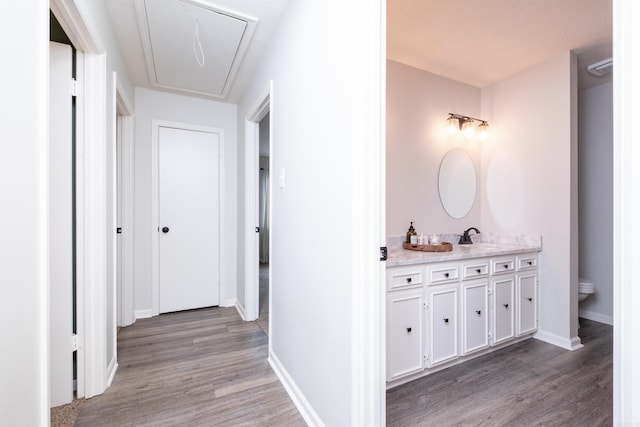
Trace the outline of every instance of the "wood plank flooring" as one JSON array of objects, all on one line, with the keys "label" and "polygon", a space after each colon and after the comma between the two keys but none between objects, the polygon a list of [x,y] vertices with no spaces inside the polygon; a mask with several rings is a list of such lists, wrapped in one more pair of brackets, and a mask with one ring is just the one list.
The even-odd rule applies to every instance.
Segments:
[{"label": "wood plank flooring", "polygon": [[403,385],[387,392],[387,425],[392,426],[607,426],[613,425],[612,364],[613,331],[611,326],[581,319],[580,335],[585,348],[572,352],[532,339],[514,345]]},{"label": "wood plank flooring", "polygon": [[75,426],[304,426],[305,423],[267,362],[267,338],[255,322],[243,322],[234,308],[211,308],[166,314],[154,318],[138,320],[134,325],[121,329],[118,335],[118,351],[119,367],[111,387],[102,395],[85,400]]}]

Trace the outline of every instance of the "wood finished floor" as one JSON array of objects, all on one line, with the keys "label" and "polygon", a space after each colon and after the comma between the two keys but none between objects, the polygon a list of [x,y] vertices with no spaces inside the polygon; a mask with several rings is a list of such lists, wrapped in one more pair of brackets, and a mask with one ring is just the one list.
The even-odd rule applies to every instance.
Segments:
[{"label": "wood finished floor", "polygon": [[267,338],[255,322],[243,322],[234,308],[211,308],[167,314],[152,318],[138,320],[134,325],[121,329],[118,335],[118,351],[119,367],[112,385],[104,394],[84,401],[75,426],[304,426],[305,423],[267,362]]},{"label": "wood finished floor", "polygon": [[612,363],[613,327],[592,321],[581,319],[580,335],[585,348],[570,352],[535,339],[531,339],[414,381],[387,392],[387,425],[394,426],[609,426],[613,424]]}]

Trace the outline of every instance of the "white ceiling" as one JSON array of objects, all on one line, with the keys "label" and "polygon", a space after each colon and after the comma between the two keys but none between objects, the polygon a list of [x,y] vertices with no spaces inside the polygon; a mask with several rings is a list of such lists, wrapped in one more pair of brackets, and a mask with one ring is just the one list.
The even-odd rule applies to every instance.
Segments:
[{"label": "white ceiling", "polygon": [[[387,0],[387,57],[392,60],[478,87],[483,87],[569,50],[574,50],[578,55],[579,86],[584,89],[610,80],[612,76],[596,77],[586,73],[586,66],[612,56],[612,11],[611,0],[484,0],[462,1],[440,0]],[[213,8],[222,9],[257,20],[257,25],[231,87],[224,94],[222,101],[238,102],[287,5],[290,0],[188,0]],[[144,43],[133,0],[106,0],[107,7],[134,86],[153,87],[145,60]],[[212,83],[205,81],[198,83],[194,79],[208,79],[207,73],[192,73],[188,79],[192,85],[207,87]],[[176,70],[199,67],[194,56],[193,61],[181,60]],[[170,20],[164,29],[167,34],[178,34],[178,19],[172,24]],[[193,93],[193,89],[176,87],[168,91]],[[185,39],[191,41],[193,37],[193,28],[189,27]],[[193,48],[190,43],[183,50],[189,53]],[[146,0],[153,3],[177,0]],[[203,36],[203,45],[208,40]]]},{"label": "white ceiling", "polygon": [[[271,37],[289,0],[188,0],[185,5],[200,4],[207,8],[221,10],[237,15],[255,19],[257,23],[243,58],[239,61],[237,73],[230,88],[221,91],[219,83],[211,81],[212,78],[220,79],[224,72],[212,69],[202,71],[193,52],[193,26],[184,24],[179,18],[164,24],[165,40],[168,44],[182,38],[186,45],[173,48],[178,52],[183,52],[186,56],[173,58],[173,68],[171,57],[156,58],[156,62],[164,61],[165,69],[170,69],[172,82],[173,89],[161,88],[173,92],[186,92],[192,95],[196,93],[211,96],[223,101],[234,102],[238,101]],[[137,86],[151,88],[155,82],[150,80],[144,49],[146,33],[150,30],[144,27],[137,18],[136,13],[135,0],[106,0],[111,20],[133,84]],[[202,45],[206,50],[207,46],[217,45],[219,50],[235,51],[238,46],[238,38],[207,37],[207,31],[216,31],[215,25],[207,27],[206,19],[201,19],[199,25]],[[172,4],[176,0],[146,0],[155,7],[161,3]],[[214,55],[205,53],[208,68],[212,64]],[[221,41],[230,43],[229,47],[219,46]],[[227,58],[226,68],[234,66]],[[176,84],[181,78],[189,83]],[[181,69],[184,73],[183,77],[179,76]]]},{"label": "white ceiling", "polygon": [[462,1],[440,0],[387,0],[387,57],[392,60],[478,87],[484,87],[569,50],[574,50],[578,55],[579,87],[584,88],[600,84],[611,79],[611,75],[599,78],[586,73],[586,66],[612,56],[612,0],[484,0]]}]

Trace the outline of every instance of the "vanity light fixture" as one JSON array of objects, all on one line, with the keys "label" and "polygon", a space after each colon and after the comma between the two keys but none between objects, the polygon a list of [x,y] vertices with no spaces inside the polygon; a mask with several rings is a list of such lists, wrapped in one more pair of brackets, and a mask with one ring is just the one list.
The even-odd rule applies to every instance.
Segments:
[{"label": "vanity light fixture", "polygon": [[[478,139],[482,141],[487,140],[489,125],[487,121],[480,119],[453,113],[450,113],[446,121],[447,123],[448,133],[452,135],[462,132],[466,138],[472,138],[477,133]],[[476,126],[476,121],[480,124]]]}]

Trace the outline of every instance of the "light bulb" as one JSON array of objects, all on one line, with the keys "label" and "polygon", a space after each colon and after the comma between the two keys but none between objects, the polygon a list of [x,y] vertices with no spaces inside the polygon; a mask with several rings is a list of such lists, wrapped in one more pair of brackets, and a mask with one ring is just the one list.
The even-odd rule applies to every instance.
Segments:
[{"label": "light bulb", "polygon": [[471,120],[466,120],[463,124],[461,129],[463,134],[465,138],[469,138],[473,137],[475,133],[475,129],[473,125],[473,121]]},{"label": "light bulb", "polygon": [[488,130],[489,126],[487,122],[483,121],[478,127],[478,139],[481,141],[485,141],[488,137]]},{"label": "light bulb", "polygon": [[450,116],[447,120],[447,126],[448,132],[451,136],[452,135],[456,134],[459,130],[459,120],[453,116]]}]

